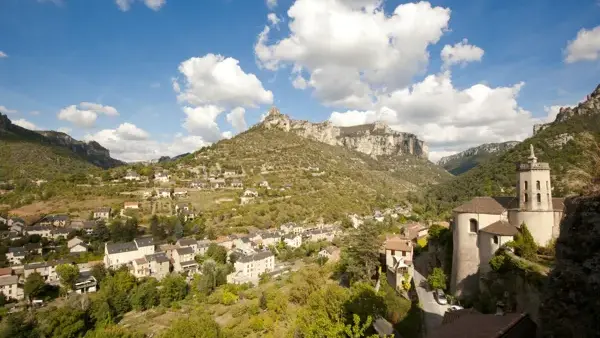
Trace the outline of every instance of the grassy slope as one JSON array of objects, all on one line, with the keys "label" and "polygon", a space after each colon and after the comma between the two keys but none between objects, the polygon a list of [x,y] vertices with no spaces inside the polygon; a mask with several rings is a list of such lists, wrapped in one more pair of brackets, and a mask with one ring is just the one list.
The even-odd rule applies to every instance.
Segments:
[{"label": "grassy slope", "polygon": [[[404,200],[404,193],[411,190],[417,190],[426,183],[437,182],[450,178],[449,174],[429,162],[410,157],[388,158],[378,161],[359,153],[340,147],[331,146],[278,130],[267,130],[258,126],[230,140],[225,140],[196,153],[197,161],[191,156],[181,160],[190,164],[212,166],[218,163],[223,166],[242,167],[246,173],[245,186],[252,186],[266,178],[274,189],[267,191],[260,191],[262,203],[240,207],[233,203],[211,210],[204,211],[211,225],[241,227],[250,225],[258,227],[268,227],[289,221],[315,220],[322,216],[327,220],[340,220],[348,213],[370,214],[377,207],[392,206]],[[324,176],[314,177],[309,172],[302,169],[308,166],[319,167],[321,172],[325,172]],[[274,171],[267,174],[260,174],[262,165],[274,166]],[[292,184],[294,188],[285,192],[278,192],[279,188],[288,183]]]},{"label": "grassy slope", "polygon": [[[534,145],[538,161],[549,162],[553,181],[553,195],[557,197],[579,192],[585,182],[579,182],[569,174],[577,167],[584,172],[590,173],[594,170],[590,155],[596,152],[597,142],[600,138],[600,114],[587,116],[576,116],[562,123],[554,123],[546,129],[527,139],[510,150],[500,156],[491,158],[470,171],[447,182],[434,187],[426,193],[424,199],[419,200],[426,210],[436,215],[447,216],[452,208],[476,196],[507,195],[513,195],[516,182],[516,163],[526,161],[530,151],[530,144]],[[553,141],[561,134],[569,134],[575,138],[562,147],[553,145]]]}]

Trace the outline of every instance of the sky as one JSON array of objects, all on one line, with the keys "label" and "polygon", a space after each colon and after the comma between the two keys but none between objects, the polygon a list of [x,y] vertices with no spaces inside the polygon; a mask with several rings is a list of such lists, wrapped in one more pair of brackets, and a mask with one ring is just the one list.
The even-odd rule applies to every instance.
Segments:
[{"label": "sky", "polygon": [[258,122],[273,105],[292,118],[345,126],[383,121],[396,130],[413,133],[428,143],[431,161],[483,143],[525,139],[532,134],[532,124],[552,121],[560,107],[577,105],[600,84],[600,0],[505,0],[438,0],[416,2],[361,0],[0,0],[0,111],[17,124],[33,130],[61,130],[80,140],[95,140],[110,150],[113,157],[129,162],[188,153],[223,138],[230,138]]}]

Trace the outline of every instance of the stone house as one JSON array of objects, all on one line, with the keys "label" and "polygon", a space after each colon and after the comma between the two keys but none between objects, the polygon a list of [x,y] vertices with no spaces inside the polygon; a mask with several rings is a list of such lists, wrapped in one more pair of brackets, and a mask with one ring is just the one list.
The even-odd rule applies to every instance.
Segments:
[{"label": "stone house", "polygon": [[93,216],[94,219],[99,219],[108,220],[110,217],[111,212],[111,208],[109,207],[100,207],[102,208],[98,208],[94,211]]},{"label": "stone house", "polygon": [[195,255],[194,250],[190,247],[184,247],[182,248],[178,248],[174,250],[172,255],[174,271],[179,273],[184,272],[188,272],[195,273],[198,268],[198,264],[195,260]]},{"label": "stone house", "polygon": [[195,239],[189,238],[180,238],[176,243],[176,245],[180,248],[190,247],[194,252],[196,254],[200,253],[199,252],[199,243]]},{"label": "stone house", "polygon": [[262,237],[261,244],[265,247],[273,246],[275,245],[281,240],[282,234],[278,233],[272,233],[268,232],[270,233],[265,233],[260,237]]},{"label": "stone house", "polygon": [[156,197],[159,198],[169,198],[171,197],[171,193],[170,189],[156,189]]},{"label": "stone house", "polygon": [[312,229],[314,230],[309,230],[303,233],[304,238],[308,241],[316,242],[322,240],[330,242],[335,238],[335,233],[333,230],[329,229]]},{"label": "stone house", "polygon": [[123,209],[126,210],[130,209],[133,210],[139,210],[140,205],[139,204],[138,202],[124,202],[124,206]]},{"label": "stone house", "polygon": [[95,227],[96,229],[97,223],[94,221],[75,221],[71,222],[71,228],[78,230],[80,230],[85,233],[89,235],[93,234]]},{"label": "stone house", "polygon": [[234,272],[227,276],[227,283],[238,284],[248,283],[258,284],[259,278],[261,274],[274,271],[275,265],[275,256],[269,251],[263,251],[249,255],[243,255],[238,258],[234,265]]},{"label": "stone house", "polygon": [[154,176],[154,181],[160,183],[168,183],[170,180],[170,176],[168,173],[164,172],[156,172]]},{"label": "stone house", "polygon": [[24,233],[29,236],[34,235],[38,235],[44,238],[53,238],[52,233],[53,228],[49,226],[39,225],[35,225],[37,226],[32,226],[24,228]]},{"label": "stone house", "polygon": [[50,225],[52,225],[56,227],[66,227],[70,222],[70,217],[67,215],[52,215],[45,218],[50,222]]},{"label": "stone house", "polygon": [[406,237],[414,241],[416,241],[421,238],[426,237],[427,237],[428,233],[428,228],[422,224],[418,223],[412,223],[405,225],[404,230],[405,237]]},{"label": "stone house", "polygon": [[138,181],[142,178],[141,177],[137,172],[130,170],[129,170],[123,178],[124,180],[131,181]]},{"label": "stone house", "polygon": [[527,224],[528,228],[537,244],[544,247],[553,239],[559,237],[559,225],[563,214],[564,202],[563,198],[553,198],[549,163],[538,162],[531,145],[531,152],[526,163],[517,164],[516,191],[516,196],[496,197],[477,197],[453,210],[453,254],[452,273],[450,283],[450,290],[457,296],[466,296],[476,294],[479,288],[479,278],[483,277],[490,270],[489,261],[501,246],[512,239],[522,225]]},{"label": "stone house", "polygon": [[208,182],[200,181],[195,181],[191,183],[190,184],[190,188],[201,189],[208,189],[210,188],[210,184],[206,183]]},{"label": "stone house", "polygon": [[144,257],[134,259],[131,263],[131,267],[130,272],[137,278],[141,278],[150,277],[150,264],[148,260],[147,260],[145,256],[142,256]]},{"label": "stone house", "polygon": [[414,272],[413,267],[413,244],[410,239],[399,236],[391,236],[393,237],[388,237],[384,243],[385,258],[386,266],[386,274],[389,284],[398,289],[402,289],[402,284],[405,274],[408,274],[411,279]]},{"label": "stone house", "polygon": [[48,262],[40,262],[32,263],[24,265],[24,278],[26,279],[33,273],[38,273],[44,278],[45,282],[51,284],[55,284],[59,283],[59,278],[56,272],[56,266],[63,264],[71,264],[71,261],[67,260],[58,260],[60,261]]},{"label": "stone house", "polygon": [[226,186],[226,182],[224,179],[216,178],[210,180],[210,185],[212,189],[220,189],[225,187]]},{"label": "stone house", "polygon": [[290,233],[283,236],[283,240],[286,245],[292,248],[299,248],[302,244],[302,236],[299,234]]},{"label": "stone house", "polygon": [[243,252],[248,253],[253,253],[254,251],[254,245],[255,245],[252,241],[251,242],[249,237],[245,236],[241,237],[239,237],[233,240],[233,246],[237,249]]},{"label": "stone house", "polygon": [[78,253],[87,252],[88,248],[84,241],[80,238],[79,237],[75,237],[73,238],[67,242],[67,248],[68,246],[70,252],[73,253]]},{"label": "stone house", "polygon": [[0,292],[8,299],[13,299],[20,300],[24,298],[24,293],[22,288],[20,288],[18,283],[19,277],[15,275],[5,275],[0,277]]},{"label": "stone house", "polygon": [[291,223],[286,223],[280,226],[280,230],[284,232],[286,234],[292,233],[297,234],[301,234],[305,232],[306,230],[307,229],[302,226],[295,224],[297,223],[289,222]]},{"label": "stone house", "polygon": [[5,256],[6,256],[6,260],[12,265],[19,265],[24,260],[27,253],[27,252],[24,247],[10,247],[7,252]]},{"label": "stone house", "polygon": [[188,190],[180,188],[175,188],[173,194],[173,196],[178,198],[185,197],[188,195]]},{"label": "stone house", "polygon": [[134,260],[144,256],[154,254],[155,252],[155,246],[152,237],[135,238],[133,242],[119,243],[105,243],[105,248],[104,263],[107,268],[117,268],[123,265],[129,264]]},{"label": "stone house", "polygon": [[241,189],[243,188],[243,183],[241,181],[237,180],[232,180],[230,184],[230,185],[232,188]]},{"label": "stone house", "polygon": [[160,280],[170,273],[170,262],[165,253],[159,252],[153,254],[144,256],[149,263],[150,271],[150,276]]},{"label": "stone house", "polygon": [[66,239],[70,233],[74,231],[74,229],[68,228],[59,228],[57,229],[53,229],[51,232],[51,238],[55,240],[62,238]]}]

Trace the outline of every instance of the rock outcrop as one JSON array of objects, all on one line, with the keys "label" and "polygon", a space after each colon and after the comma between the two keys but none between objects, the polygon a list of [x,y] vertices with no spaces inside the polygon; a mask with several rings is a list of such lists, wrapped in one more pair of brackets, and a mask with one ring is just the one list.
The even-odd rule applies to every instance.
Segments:
[{"label": "rock outcrop", "polygon": [[470,148],[462,152],[441,158],[437,164],[443,167],[454,175],[459,175],[471,169],[490,156],[502,153],[516,146],[520,142],[514,141],[507,141],[509,142],[497,143],[489,143]]},{"label": "rock outcrop", "polygon": [[556,262],[555,267],[550,274],[547,287],[540,308],[543,336],[567,338],[574,337],[600,337],[600,270],[600,196],[570,198],[566,202],[566,208],[565,215],[561,223],[560,235],[556,244]]},{"label": "rock outcrop", "polygon": [[410,154],[422,158],[428,159],[428,148],[424,141],[420,140],[413,134],[395,131],[382,122],[346,127],[335,126],[328,121],[317,123],[290,119],[287,115],[281,113],[277,108],[273,107],[261,125],[269,129],[275,128],[294,133],[303,137],[335,146],[342,146],[375,157],[379,156],[400,155]]},{"label": "rock outcrop", "polygon": [[101,168],[108,168],[123,165],[124,162],[111,158],[109,150],[103,147],[96,141],[85,142],[74,139],[65,133],[53,131],[34,131],[23,128],[12,123],[6,115],[0,114],[0,137],[9,137],[13,139],[18,139],[31,142],[36,142],[66,148],[75,154],[85,159],[89,162]]}]

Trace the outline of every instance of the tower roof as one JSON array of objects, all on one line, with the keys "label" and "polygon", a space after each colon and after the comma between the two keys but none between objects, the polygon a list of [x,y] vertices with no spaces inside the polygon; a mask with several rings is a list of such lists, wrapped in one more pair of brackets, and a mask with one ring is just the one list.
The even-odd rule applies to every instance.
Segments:
[{"label": "tower roof", "polygon": [[504,220],[499,221],[495,222],[480,230],[480,231],[502,236],[512,236],[516,235],[518,231],[516,227]]}]

